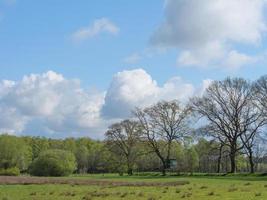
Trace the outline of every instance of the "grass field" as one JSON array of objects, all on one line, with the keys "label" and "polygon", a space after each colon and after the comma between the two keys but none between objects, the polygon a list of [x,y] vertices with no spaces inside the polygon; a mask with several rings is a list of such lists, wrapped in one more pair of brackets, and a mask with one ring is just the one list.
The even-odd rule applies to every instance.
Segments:
[{"label": "grass field", "polygon": [[149,175],[137,176],[130,177],[126,176],[121,177],[116,175],[108,174],[110,175],[93,175],[77,176],[58,178],[42,178],[20,177],[0,177],[0,200],[76,200],[81,200],[104,199],[108,200],[115,199],[127,199],[131,200],[142,199],[150,200],[163,199],[180,199],[203,200],[252,200],[256,199],[263,200],[267,200],[267,177],[263,176],[227,176],[223,177],[215,176],[196,176],[192,177],[186,176],[169,176],[165,177]]}]

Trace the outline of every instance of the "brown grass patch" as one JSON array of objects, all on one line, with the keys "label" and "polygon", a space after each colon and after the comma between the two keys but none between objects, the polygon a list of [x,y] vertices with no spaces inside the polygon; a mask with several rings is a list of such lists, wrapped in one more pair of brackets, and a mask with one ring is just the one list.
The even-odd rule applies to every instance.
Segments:
[{"label": "brown grass patch", "polygon": [[0,185],[29,185],[34,184],[34,185],[55,184],[59,184],[80,185],[87,185],[108,186],[116,187],[121,186],[131,186],[135,187],[152,186],[166,186],[164,187],[172,186],[176,186],[189,184],[189,182],[188,181],[184,181],[162,182],[131,182],[123,181],[103,180],[85,179],[63,178],[59,178],[37,177],[19,177],[1,176],[0,181]]}]

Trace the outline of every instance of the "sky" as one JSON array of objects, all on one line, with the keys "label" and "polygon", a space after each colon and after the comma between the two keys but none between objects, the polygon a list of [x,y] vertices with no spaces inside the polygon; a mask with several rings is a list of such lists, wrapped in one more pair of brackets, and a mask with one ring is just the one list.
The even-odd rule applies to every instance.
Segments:
[{"label": "sky", "polygon": [[37,1],[31,0],[0,0],[0,132],[21,135],[43,136],[56,138],[85,136],[97,139],[103,138],[106,129],[111,124],[131,116],[131,111],[136,107],[143,107],[151,105],[161,100],[169,100],[178,99],[183,102],[195,95],[200,95],[213,80],[221,80],[229,76],[243,77],[252,81],[267,73],[266,63],[267,55],[267,32],[266,0],[156,0],[136,1],[114,0],[56,0]]}]

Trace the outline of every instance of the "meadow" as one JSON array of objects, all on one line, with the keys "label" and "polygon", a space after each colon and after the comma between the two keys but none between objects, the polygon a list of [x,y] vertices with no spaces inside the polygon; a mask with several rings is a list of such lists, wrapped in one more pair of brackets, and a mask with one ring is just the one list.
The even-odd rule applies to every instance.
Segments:
[{"label": "meadow", "polygon": [[248,176],[241,175],[227,176],[206,176],[202,175],[194,176],[161,176],[157,174],[148,174],[128,176],[119,176],[115,174],[99,174],[97,175],[84,175],[56,178],[41,178],[24,176],[18,177],[0,177],[0,200],[76,200],[81,200],[104,199],[108,200],[123,199],[127,199],[131,200],[142,199],[148,200],[167,199],[210,200],[250,200],[254,199],[263,200],[267,199],[267,177],[258,175]]}]

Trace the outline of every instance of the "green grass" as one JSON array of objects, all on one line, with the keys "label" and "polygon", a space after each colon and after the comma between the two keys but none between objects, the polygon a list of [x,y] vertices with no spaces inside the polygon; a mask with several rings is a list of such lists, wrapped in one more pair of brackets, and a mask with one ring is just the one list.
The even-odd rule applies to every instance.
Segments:
[{"label": "green grass", "polygon": [[[123,199],[135,200],[140,199],[150,200],[163,199],[177,199],[200,200],[267,200],[267,177],[258,175],[250,176],[241,175],[225,176],[206,176],[200,175],[191,177],[189,176],[171,176],[163,177],[156,174],[152,175],[134,176],[130,177],[126,176],[121,177],[114,174],[87,175],[79,176],[76,175],[69,178],[82,179],[96,179],[117,181],[136,182],[161,182],[185,180],[190,182],[189,184],[181,186],[171,186],[165,187],[155,186],[137,187],[119,186],[121,187],[103,186],[77,185],[0,185],[0,200],[79,200],[104,199],[108,200]],[[68,178],[67,176],[62,179]]]}]

